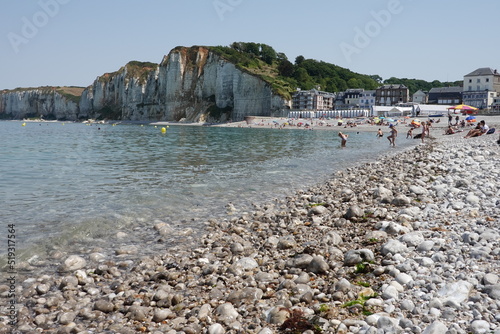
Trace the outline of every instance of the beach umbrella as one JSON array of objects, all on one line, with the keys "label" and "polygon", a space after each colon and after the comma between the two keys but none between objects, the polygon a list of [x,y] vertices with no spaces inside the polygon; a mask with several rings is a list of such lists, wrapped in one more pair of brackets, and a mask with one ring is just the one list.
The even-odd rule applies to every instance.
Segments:
[{"label": "beach umbrella", "polygon": [[466,119],[467,121],[476,119],[476,117],[474,116],[470,116],[466,117]]},{"label": "beach umbrella", "polygon": [[388,122],[395,122],[395,120],[391,118],[386,118],[385,121]]},{"label": "beach umbrella", "polygon": [[448,108],[448,109],[457,110],[478,110],[478,108],[463,104],[458,105],[454,106]]},{"label": "beach umbrella", "polygon": [[454,106],[448,108],[448,110],[460,110],[463,112],[470,113],[478,110],[478,108],[463,104],[458,105]]}]

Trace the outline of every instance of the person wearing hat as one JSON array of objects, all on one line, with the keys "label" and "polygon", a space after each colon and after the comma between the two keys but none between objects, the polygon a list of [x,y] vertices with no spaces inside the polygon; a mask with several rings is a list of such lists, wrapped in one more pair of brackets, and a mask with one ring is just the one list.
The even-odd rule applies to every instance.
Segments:
[{"label": "person wearing hat", "polygon": [[392,124],[389,125],[390,131],[391,131],[389,136],[387,137],[389,141],[390,145],[395,146],[395,140],[397,136],[397,131],[396,127]]}]

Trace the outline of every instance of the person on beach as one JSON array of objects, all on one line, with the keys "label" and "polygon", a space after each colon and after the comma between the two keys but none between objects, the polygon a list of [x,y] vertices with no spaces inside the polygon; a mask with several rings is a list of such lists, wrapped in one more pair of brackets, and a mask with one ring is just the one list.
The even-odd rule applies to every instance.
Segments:
[{"label": "person on beach", "polygon": [[468,138],[480,136],[487,133],[489,129],[484,120],[481,120],[477,126],[473,129],[469,131],[465,137],[466,138]]},{"label": "person on beach", "polygon": [[455,126],[458,126],[460,119],[461,118],[457,115],[455,118]]},{"label": "person on beach", "polygon": [[451,125],[450,125],[445,132],[445,135],[450,135],[455,133],[455,131]]},{"label": "person on beach", "polygon": [[412,127],[408,130],[406,138],[408,139],[412,139],[413,137],[413,127]]},{"label": "person on beach", "polygon": [[421,125],[421,142],[424,143],[424,139],[428,132],[428,127],[427,122],[422,122]]},{"label": "person on beach", "polygon": [[390,131],[390,135],[387,137],[389,141],[390,145],[395,146],[395,140],[397,136],[397,130],[393,124],[391,124],[389,125]]},{"label": "person on beach", "polygon": [[346,145],[346,143],[348,136],[347,134],[340,132],[339,131],[338,135],[341,139],[341,147],[345,147]]},{"label": "person on beach", "polygon": [[377,138],[379,138],[383,137],[383,133],[381,129],[379,128],[377,132]]}]

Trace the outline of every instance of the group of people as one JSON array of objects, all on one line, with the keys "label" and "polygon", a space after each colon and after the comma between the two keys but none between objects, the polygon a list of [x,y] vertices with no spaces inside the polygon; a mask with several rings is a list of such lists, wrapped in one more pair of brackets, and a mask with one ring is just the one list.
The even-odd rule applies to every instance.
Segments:
[{"label": "group of people", "polygon": [[488,133],[489,127],[485,122],[484,120],[481,120],[475,128],[470,130],[466,135],[465,138],[468,138],[480,136]]},{"label": "group of people", "polygon": [[[430,127],[432,127],[432,123],[429,121],[425,121],[420,124],[421,133],[414,135],[413,134],[415,127],[412,127],[408,130],[406,138],[409,139],[420,138],[423,144],[425,138],[430,136]],[[486,124],[484,120],[481,120],[474,129],[471,129],[464,138],[468,138],[480,136],[484,134],[492,133],[496,130],[489,128]],[[398,131],[395,125],[391,124],[389,126],[390,133],[387,137],[390,146],[396,146],[395,142],[398,134]],[[448,135],[463,131],[456,128],[456,125],[460,124],[459,118],[457,119],[455,125],[449,123],[448,127],[445,131],[445,134]],[[348,136],[346,133],[339,132],[338,135],[341,139],[341,146],[345,148]],[[384,135],[381,128],[379,128],[376,135],[379,138],[383,137]],[[498,142],[500,145],[500,137]]]}]

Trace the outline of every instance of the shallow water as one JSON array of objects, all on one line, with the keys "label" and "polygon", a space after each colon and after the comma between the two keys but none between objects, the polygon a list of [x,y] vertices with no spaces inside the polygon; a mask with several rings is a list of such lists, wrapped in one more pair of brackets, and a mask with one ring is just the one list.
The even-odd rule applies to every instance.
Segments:
[{"label": "shallow water", "polygon": [[[358,162],[372,160],[380,154],[391,151],[385,138],[377,140],[374,133],[351,133],[346,148],[341,148],[337,131],[281,130],[274,129],[185,126],[170,126],[166,134],[162,134],[159,126],[121,125],[88,125],[76,123],[28,123],[0,121],[0,137],[2,144],[0,155],[0,213],[4,230],[10,224],[16,224],[18,256],[27,258],[36,254],[42,257],[46,251],[57,248],[70,252],[92,247],[111,254],[119,245],[136,244],[144,253],[153,253],[183,240],[176,238],[157,244],[158,235],[151,227],[158,221],[167,222],[175,228],[183,229],[189,227],[196,232],[203,230],[203,222],[210,218],[228,217],[225,207],[231,201],[239,212],[252,210],[251,203],[261,203],[284,196],[292,191],[322,182],[335,171]],[[119,242],[115,237],[119,230],[131,236]],[[400,149],[413,143],[399,138]],[[0,249],[0,254],[4,254],[7,249]]]}]

